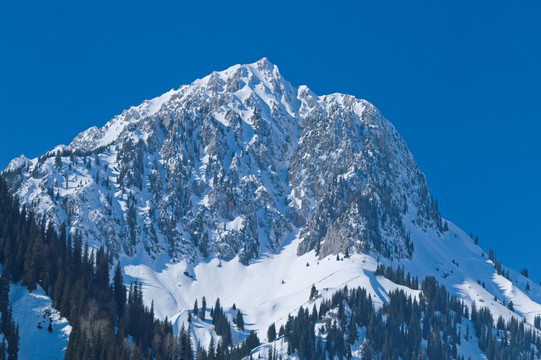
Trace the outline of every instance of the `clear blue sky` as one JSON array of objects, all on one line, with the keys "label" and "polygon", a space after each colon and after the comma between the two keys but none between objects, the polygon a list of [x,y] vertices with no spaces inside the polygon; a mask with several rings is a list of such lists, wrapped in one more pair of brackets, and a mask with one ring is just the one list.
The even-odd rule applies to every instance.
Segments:
[{"label": "clear blue sky", "polygon": [[253,62],[265,56],[278,65],[283,75],[295,85],[306,84],[318,94],[337,92],[349,93],[373,102],[402,134],[427,178],[432,194],[439,200],[443,215],[467,231],[479,234],[481,245],[487,250],[491,246],[507,266],[517,269],[527,266],[534,281],[541,281],[541,237],[538,232],[541,213],[540,167],[541,89],[541,7],[537,1],[514,2],[510,1],[385,1],[283,2],[235,1],[231,3],[207,1],[91,1],[4,1],[0,8],[0,169],[21,153],[34,158],[61,143],[68,143],[75,135],[91,126],[101,126],[123,109],[232,64]]}]

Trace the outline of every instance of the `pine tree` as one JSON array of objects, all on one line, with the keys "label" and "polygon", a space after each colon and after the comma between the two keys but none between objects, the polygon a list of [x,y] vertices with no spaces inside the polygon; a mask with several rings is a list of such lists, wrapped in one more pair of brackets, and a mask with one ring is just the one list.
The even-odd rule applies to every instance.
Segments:
[{"label": "pine tree", "polygon": [[9,284],[8,271],[4,270],[0,278],[0,313],[2,322],[0,328],[5,334],[4,330],[7,329],[7,324],[4,325],[4,321],[7,315],[9,306],[9,294],[10,288]]},{"label": "pine tree", "polygon": [[246,350],[246,354],[250,353],[253,349],[260,345],[260,341],[255,332],[252,330],[246,339],[244,345]]},{"label": "pine tree", "polygon": [[9,335],[11,331],[12,321],[12,307],[10,306],[6,312],[2,314],[2,323],[1,332],[6,335],[6,338],[7,336],[9,341]]},{"label": "pine tree", "polygon": [[273,342],[276,338],[276,328],[275,323],[272,323],[269,327],[267,332],[267,336],[268,342]]},{"label": "pine tree", "polygon": [[238,310],[237,313],[236,317],[236,321],[235,321],[239,330],[244,331],[244,321],[243,316],[240,310]]},{"label": "pine tree", "polygon": [[514,306],[513,301],[511,301],[507,304],[509,305],[507,306],[509,310],[514,311]]},{"label": "pine tree", "polygon": [[534,327],[538,329],[541,329],[541,316],[537,315],[539,316],[535,316],[534,321]]},{"label": "pine tree", "polygon": [[201,313],[200,319],[205,320],[206,312],[206,299],[204,295],[202,298]]},{"label": "pine tree", "polygon": [[315,286],[315,284],[313,284],[311,288],[310,293],[309,300],[313,301],[313,300],[317,299],[318,295],[318,292]]},{"label": "pine tree", "polygon": [[113,280],[113,289],[114,297],[116,304],[117,313],[122,316],[124,308],[126,301],[126,288],[123,282],[122,274],[119,261],[115,269],[115,274]]},{"label": "pine tree", "polygon": [[449,230],[447,220],[445,220],[443,227],[443,232],[447,232]]},{"label": "pine tree", "polygon": [[195,360],[208,360],[207,352],[199,345],[197,349],[196,354]]},{"label": "pine tree", "polygon": [[18,356],[19,346],[19,342],[20,338],[19,333],[19,326],[12,323],[12,328],[10,333],[8,337],[8,346],[7,348],[8,360],[17,360]]},{"label": "pine tree", "polygon": [[7,346],[5,336],[2,341],[2,343],[0,343],[0,360],[6,360],[6,356]]},{"label": "pine tree", "polygon": [[212,336],[211,338],[208,350],[208,359],[210,360],[214,360],[215,358],[215,352],[214,339]]},{"label": "pine tree", "polygon": [[198,305],[197,298],[194,303],[193,312],[193,314],[194,316],[198,316]]}]

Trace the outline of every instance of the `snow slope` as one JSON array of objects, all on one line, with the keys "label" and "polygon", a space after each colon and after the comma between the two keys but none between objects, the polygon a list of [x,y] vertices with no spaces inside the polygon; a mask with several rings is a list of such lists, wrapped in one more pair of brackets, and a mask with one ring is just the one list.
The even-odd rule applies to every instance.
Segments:
[{"label": "snow slope", "polygon": [[[65,318],[61,318],[58,311],[53,308],[50,298],[46,296],[42,288],[38,284],[38,289],[31,293],[23,286],[19,284],[15,285],[12,284],[10,288],[10,301],[13,307],[13,319],[19,326],[20,341],[18,358],[22,360],[39,359],[63,359],[71,328],[68,322]],[[52,333],[48,332],[50,318],[52,321]]]},{"label": "snow slope", "polygon": [[[398,285],[383,277],[374,275],[378,259],[365,254],[354,254],[345,259],[341,253],[339,262],[333,255],[320,259],[313,251],[297,257],[296,248],[300,240],[295,238],[277,254],[263,257],[248,266],[244,266],[236,259],[226,262],[214,259],[193,265],[186,262],[161,264],[152,263],[140,264],[141,259],[123,258],[124,270],[129,281],[137,279],[143,283],[144,298],[149,307],[152,300],[157,317],[174,319],[176,329],[188,325],[187,316],[196,298],[201,306],[201,296],[206,296],[208,307],[213,306],[217,296],[226,309],[235,304],[243,313],[246,325],[245,336],[253,329],[264,342],[268,326],[274,322],[278,327],[286,322],[288,314],[296,314],[300,306],[311,308],[346,285],[350,288],[361,286],[368,290],[377,308],[387,301],[389,292],[399,288],[414,296],[418,296],[419,291]],[[541,286],[530,282],[530,292],[523,292],[527,279],[510,269],[511,280],[495,274],[494,265],[468,235],[449,222],[449,232],[440,238],[429,232],[412,235],[415,250],[413,258],[392,261],[380,257],[381,262],[395,267],[399,265],[422,280],[426,275],[432,275],[452,293],[460,297],[470,306],[475,300],[477,308],[487,306],[497,320],[500,315],[507,320],[512,316],[519,319],[523,318],[532,326],[535,315],[541,315]],[[197,342],[207,346],[211,336],[218,340],[209,322],[203,324],[197,319],[191,328]],[[467,357],[482,358],[475,339],[470,342],[465,341],[458,351]],[[309,302],[309,294],[313,283],[321,296],[314,302]],[[264,344],[253,352],[266,358],[269,346]],[[502,304],[513,301],[515,313]],[[471,332],[472,326],[467,321],[462,327],[470,326]]]}]

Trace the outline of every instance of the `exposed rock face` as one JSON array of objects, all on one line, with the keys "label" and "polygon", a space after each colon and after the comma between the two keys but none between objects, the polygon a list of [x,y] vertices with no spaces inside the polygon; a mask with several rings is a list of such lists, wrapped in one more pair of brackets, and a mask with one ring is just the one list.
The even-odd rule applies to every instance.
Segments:
[{"label": "exposed rock face", "polygon": [[237,256],[246,264],[263,252],[276,252],[284,241],[298,233],[302,240],[298,249],[299,254],[315,249],[321,256],[340,252],[373,251],[387,257],[410,256],[413,250],[409,238],[409,229],[443,228],[436,203],[431,200],[424,175],[420,172],[403,139],[373,105],[348,95],[337,94],[317,96],[304,86],[295,88],[281,76],[276,66],[263,59],[253,64],[233,66],[125,111],[100,128],[92,128],[78,135],[69,146],[59,146],[38,159],[30,160],[23,157],[13,160],[3,173],[21,204],[53,220],[56,224],[67,223],[71,232],[79,231],[97,243],[103,243],[118,253],[122,250],[131,257],[143,248],[153,257],[165,252],[174,259],[185,258],[192,260],[216,254],[227,261]]}]

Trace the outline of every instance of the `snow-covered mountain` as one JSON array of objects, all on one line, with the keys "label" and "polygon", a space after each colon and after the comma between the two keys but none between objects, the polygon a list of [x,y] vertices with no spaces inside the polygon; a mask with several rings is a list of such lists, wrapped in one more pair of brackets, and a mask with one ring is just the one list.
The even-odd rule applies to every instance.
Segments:
[{"label": "snow-covered mountain", "polygon": [[185,258],[193,261],[216,254],[228,261],[237,255],[245,265],[263,253],[274,253],[298,231],[302,240],[298,248],[299,255],[314,249],[321,256],[343,252],[373,251],[386,257],[412,257],[410,232],[429,228],[443,230],[437,205],[431,200],[426,183],[405,143],[393,127],[371,103],[343,94],[317,96],[305,86],[294,87],[281,76],[277,67],[264,58],[254,64],[233,66],[124,111],[101,128],[92,128],[80,134],[67,146],[59,146],[38,159],[31,160],[21,157],[12,161],[4,172],[13,192],[19,196],[21,203],[36,210],[57,224],[66,223],[71,232],[80,232],[87,238],[132,256],[143,249],[152,256],[165,252],[175,259]]},{"label": "snow-covered mountain", "polygon": [[[80,232],[93,246],[104,244],[120,257],[127,280],[142,280],[146,303],[153,301],[157,317],[173,319],[177,328],[186,322],[195,299],[205,296],[212,305],[218,296],[226,307],[234,305],[244,313],[247,331],[233,334],[236,341],[242,340],[250,329],[257,331],[263,340],[269,323],[281,324],[301,306],[313,306],[308,296],[313,283],[321,295],[316,304],[345,285],[365,287],[378,307],[389,301],[389,292],[400,286],[374,273],[377,264],[400,265],[416,277],[432,275],[468,305],[475,303],[487,306],[496,317],[524,319],[530,326],[541,312],[541,288],[511,269],[508,278],[498,274],[494,262],[461,230],[440,216],[437,203],[431,198],[425,179],[400,135],[372,104],[345,94],[316,95],[305,86],[294,87],[282,77],[277,68],[264,58],[253,64],[233,66],[124,111],[100,128],[92,128],[78,135],[68,146],[61,145],[37,159],[17,158],[2,172],[20,203],[59,225],[65,223],[72,233]],[[207,344],[216,334],[209,323],[194,318],[191,328],[195,342]],[[465,341],[459,352],[479,359],[478,345]],[[512,300],[514,308],[505,306]]]}]

